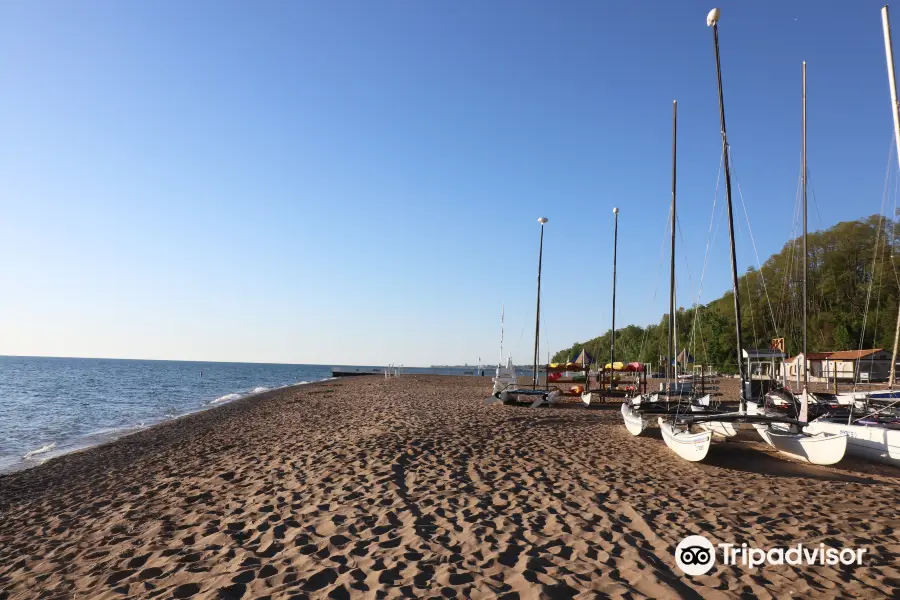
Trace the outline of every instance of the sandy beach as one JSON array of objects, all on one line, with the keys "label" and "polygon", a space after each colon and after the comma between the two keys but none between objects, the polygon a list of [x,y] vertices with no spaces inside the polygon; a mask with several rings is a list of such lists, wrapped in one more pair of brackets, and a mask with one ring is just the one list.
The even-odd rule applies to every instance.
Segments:
[{"label": "sandy beach", "polygon": [[[834,468],[813,467],[780,458],[752,437],[715,446],[705,464],[688,463],[675,456],[654,431],[635,439],[624,430],[616,403],[585,410],[576,405],[534,409],[500,404],[484,408],[491,380],[477,377],[405,376],[398,378],[361,377],[277,390],[170,422],[93,449],[57,458],[33,469],[0,477],[0,598],[341,598],[444,597],[448,598],[739,597],[896,597],[900,592],[900,542],[896,536],[899,470],[846,459]],[[705,534],[716,543],[750,543],[764,548],[803,544],[869,548],[861,566],[770,566],[763,570],[717,564],[709,574],[688,578],[675,567],[674,549],[689,534]]]}]

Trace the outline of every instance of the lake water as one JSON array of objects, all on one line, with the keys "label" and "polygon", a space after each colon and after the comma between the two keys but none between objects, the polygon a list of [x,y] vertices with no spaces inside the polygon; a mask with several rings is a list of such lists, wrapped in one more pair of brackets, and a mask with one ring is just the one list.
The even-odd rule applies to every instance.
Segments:
[{"label": "lake water", "polygon": [[[33,466],[51,457],[98,444],[154,424],[278,387],[331,378],[331,365],[301,365],[27,357],[0,356],[0,473]],[[403,368],[404,373],[462,374],[469,369],[441,368]]]}]

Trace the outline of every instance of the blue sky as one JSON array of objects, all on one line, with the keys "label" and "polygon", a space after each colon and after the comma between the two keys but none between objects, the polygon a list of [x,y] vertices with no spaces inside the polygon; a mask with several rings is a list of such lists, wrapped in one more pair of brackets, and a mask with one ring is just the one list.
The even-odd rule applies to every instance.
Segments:
[{"label": "blue sky", "polygon": [[[500,305],[506,303],[507,345],[518,363],[531,359],[539,215],[546,216],[542,354],[601,333],[609,327],[613,206],[620,207],[618,324],[656,322],[666,307],[659,257],[670,197],[671,101],[679,100],[679,211],[684,242],[679,249],[680,301],[689,305],[702,269],[720,155],[712,33],[704,23],[710,2],[503,2],[18,2],[6,3],[0,32],[0,354],[417,365],[496,360]],[[809,165],[816,204],[809,209],[812,229],[879,212],[893,134],[878,2],[721,2],[720,36],[728,127],[737,172],[761,260],[780,249],[791,233],[800,157],[800,63],[809,62]],[[706,271],[703,302],[730,288],[726,231],[720,228]],[[756,262],[740,209],[740,270]]]}]

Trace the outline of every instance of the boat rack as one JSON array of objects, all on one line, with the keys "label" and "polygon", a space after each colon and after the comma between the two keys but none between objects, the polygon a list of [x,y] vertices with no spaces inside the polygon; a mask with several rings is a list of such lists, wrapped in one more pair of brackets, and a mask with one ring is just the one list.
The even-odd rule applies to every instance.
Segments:
[{"label": "boat rack", "polygon": [[[589,385],[590,366],[571,363],[562,364],[552,363],[544,365],[544,384],[543,389],[547,391],[554,389],[558,390],[560,394],[568,396],[577,395],[569,391],[569,388],[575,385],[583,384],[586,391]],[[570,374],[580,374],[584,377],[584,381],[576,381],[573,379],[551,381],[551,374],[561,374],[559,375]]]}]

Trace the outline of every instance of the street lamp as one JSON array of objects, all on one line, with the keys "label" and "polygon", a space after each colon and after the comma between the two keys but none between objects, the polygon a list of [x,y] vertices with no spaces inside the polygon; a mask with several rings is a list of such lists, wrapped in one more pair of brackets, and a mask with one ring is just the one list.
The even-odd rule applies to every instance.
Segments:
[{"label": "street lamp", "polygon": [[617,238],[618,216],[619,208],[613,208],[614,220],[614,242],[613,265],[612,300],[612,325],[611,336],[610,359],[610,390],[615,387],[613,375],[614,371],[615,357],[615,337],[616,333],[615,326],[615,312],[616,290],[616,271],[617,249]]},{"label": "street lamp", "polygon": [[536,322],[533,369],[533,389],[537,388],[539,377],[538,371],[539,351],[540,310],[541,271],[542,263],[542,252],[544,225],[549,221],[546,217],[541,217],[537,220],[541,227],[540,232],[539,257],[537,277],[537,291],[536,314]]}]

